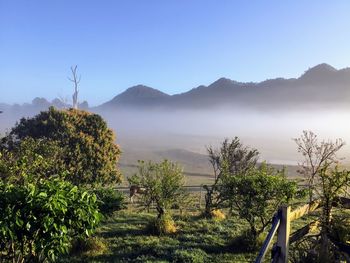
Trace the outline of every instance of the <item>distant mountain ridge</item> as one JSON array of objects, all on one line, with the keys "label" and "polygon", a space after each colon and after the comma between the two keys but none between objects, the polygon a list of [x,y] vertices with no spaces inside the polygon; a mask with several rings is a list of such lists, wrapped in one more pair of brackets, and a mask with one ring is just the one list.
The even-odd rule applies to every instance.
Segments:
[{"label": "distant mountain ridge", "polygon": [[202,85],[181,94],[169,95],[158,90],[141,85],[135,86],[118,95],[111,100],[97,107],[98,110],[114,109],[121,108],[152,108],[175,109],[198,109],[222,107],[268,108],[293,107],[318,105],[325,106],[340,104],[345,105],[350,102],[350,68],[347,68],[338,70],[331,66],[324,63],[308,69],[298,78],[293,78],[287,79],[281,78],[269,79],[258,83],[250,82],[239,82],[225,78],[221,78],[207,86]]},{"label": "distant mountain ridge", "polygon": [[[193,109],[211,109],[221,107],[227,107],[261,109],[286,109],[302,107],[311,107],[315,105],[326,107],[337,105],[341,105],[347,107],[350,101],[350,68],[346,68],[338,70],[327,64],[323,63],[308,69],[298,78],[280,78],[270,79],[260,82],[239,82],[225,78],[221,78],[207,86],[202,85],[180,94],[170,95],[156,89],[142,85],[132,86],[112,99],[96,107],[90,108],[87,102],[83,102],[79,107],[83,109],[88,109],[99,112],[107,110],[120,109],[160,109],[164,110]],[[44,98],[36,98],[30,103],[9,105],[5,103],[0,103],[0,110],[15,112],[23,112],[33,114],[41,110],[45,110],[50,106],[54,106],[58,108],[68,108],[72,106],[58,99],[54,99],[51,103]]]}]

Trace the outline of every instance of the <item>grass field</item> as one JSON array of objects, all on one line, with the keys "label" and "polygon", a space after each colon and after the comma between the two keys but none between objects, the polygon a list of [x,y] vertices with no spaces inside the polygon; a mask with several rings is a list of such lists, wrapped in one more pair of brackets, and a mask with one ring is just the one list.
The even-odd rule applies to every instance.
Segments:
[{"label": "grass field", "polygon": [[243,231],[246,227],[245,223],[236,218],[232,218],[219,222],[214,220],[201,218],[194,214],[183,216],[175,216],[178,232],[169,236],[158,236],[150,234],[147,230],[148,222],[154,218],[155,214],[122,211],[114,214],[114,216],[106,219],[96,233],[96,237],[108,246],[104,251],[88,251],[79,255],[74,256],[64,260],[66,262],[251,262],[255,257],[255,253],[242,252],[241,248],[234,244],[235,238],[241,235]]},{"label": "grass field", "polygon": [[[213,219],[207,219],[200,216],[200,210],[196,208],[186,211],[181,216],[178,210],[173,211],[176,224],[178,230],[176,234],[164,236],[158,236],[151,233],[148,227],[149,224],[156,216],[155,212],[147,213],[137,209],[136,207],[129,205],[128,209],[114,213],[110,218],[105,218],[92,239],[98,242],[87,249],[79,248],[79,253],[74,253],[68,257],[61,259],[61,262],[198,262],[216,262],[220,263],[229,262],[253,262],[259,251],[248,251],[243,242],[242,236],[249,226],[245,222],[233,214],[223,221],[217,221]],[[302,218],[292,223],[292,232],[315,219],[315,215],[310,217]],[[269,262],[269,252],[266,258],[266,262]]]}]

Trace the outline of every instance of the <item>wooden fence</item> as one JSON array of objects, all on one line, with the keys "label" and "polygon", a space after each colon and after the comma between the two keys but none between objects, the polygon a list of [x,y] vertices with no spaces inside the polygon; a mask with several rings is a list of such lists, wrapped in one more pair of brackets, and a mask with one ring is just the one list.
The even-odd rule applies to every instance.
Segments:
[{"label": "wooden fence", "polygon": [[[317,200],[313,202],[300,207],[292,211],[290,206],[281,206],[278,211],[273,218],[272,222],[272,226],[255,261],[255,263],[261,263],[263,260],[272,242],[274,236],[277,231],[277,240],[276,244],[272,247],[271,259],[273,263],[287,263],[288,261],[289,244],[297,241],[314,229],[319,225],[318,221],[311,222],[302,228],[297,230],[290,236],[291,222],[308,214],[322,207],[320,200]],[[343,197],[339,197],[337,201],[332,204],[334,206],[342,205],[342,208],[350,209],[350,199]],[[343,244],[339,244],[339,248],[343,251],[349,253],[350,251],[350,246]]]},{"label": "wooden fence", "polygon": [[[197,208],[201,209],[204,201],[205,190],[203,186],[204,185],[186,185],[182,187],[186,192],[191,193],[195,193],[199,196],[197,196],[198,204],[196,200],[196,203],[198,206]],[[125,194],[125,195],[129,195],[129,193],[130,187],[124,186],[120,186],[122,187],[116,187],[115,190],[119,191]]]}]

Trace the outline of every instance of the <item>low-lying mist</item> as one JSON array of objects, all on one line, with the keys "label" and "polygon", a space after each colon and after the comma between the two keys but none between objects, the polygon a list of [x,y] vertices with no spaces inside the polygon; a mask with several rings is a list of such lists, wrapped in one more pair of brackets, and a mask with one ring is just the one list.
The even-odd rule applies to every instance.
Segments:
[{"label": "low-lying mist", "polygon": [[[151,110],[119,110],[99,112],[107,121],[109,125],[117,133],[117,143],[121,146],[124,156],[134,156],[133,161],[140,159],[152,159],[152,152],[180,149],[198,153],[206,154],[206,147],[210,145],[217,146],[225,138],[231,138],[238,136],[244,144],[258,149],[261,153],[261,158],[271,163],[286,164],[296,164],[301,158],[292,139],[300,136],[303,130],[311,130],[317,134],[320,139],[333,140],[341,138],[349,144],[344,147],[340,155],[346,158],[345,163],[350,161],[350,153],[350,110],[331,109],[290,111],[286,110],[280,111],[266,111],[234,109],[205,110],[187,110],[173,111]],[[24,114],[16,112],[4,112],[0,117],[0,131],[2,135],[11,128]],[[27,112],[24,117],[33,116],[36,112]]]},{"label": "low-lying mist", "polygon": [[[348,121],[350,117],[350,111],[342,110],[320,110],[316,111],[306,110],[288,112],[284,111],[280,112],[276,111],[263,112],[235,109],[220,109],[222,110],[198,111],[144,111],[126,110],[102,113],[110,125],[117,133],[118,142],[124,150],[162,150],[174,148],[188,150],[200,153],[206,153],[206,146],[210,145],[217,146],[225,138],[231,138],[238,136],[245,144],[258,149],[261,153],[263,159],[273,163],[288,164],[295,164],[302,158],[297,152],[295,143],[292,139],[300,136],[303,130],[311,130],[317,134],[321,140],[341,138],[350,144],[350,125]],[[350,158],[350,148],[347,144],[341,153],[342,156]]]}]

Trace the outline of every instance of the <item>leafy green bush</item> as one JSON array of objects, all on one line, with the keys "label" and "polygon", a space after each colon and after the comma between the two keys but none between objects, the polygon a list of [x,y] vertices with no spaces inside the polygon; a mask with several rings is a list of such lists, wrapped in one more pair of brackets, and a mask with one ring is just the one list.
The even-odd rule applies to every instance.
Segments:
[{"label": "leafy green bush", "polygon": [[184,263],[202,263],[206,261],[208,257],[207,253],[204,251],[200,249],[195,249],[181,249],[175,250],[175,251],[173,255],[173,262]]},{"label": "leafy green bush", "polygon": [[9,260],[16,260],[28,262],[48,260],[55,261],[60,253],[67,253],[73,238],[82,238],[90,235],[98,224],[100,220],[96,196],[80,190],[69,182],[63,181],[57,178],[47,180],[40,180],[35,183],[11,184],[0,182],[0,259]]},{"label": "leafy green bush", "polygon": [[96,195],[100,212],[104,215],[110,216],[109,215],[113,214],[114,211],[117,211],[126,208],[125,197],[121,192],[116,190],[112,188],[98,188],[91,191]]}]

